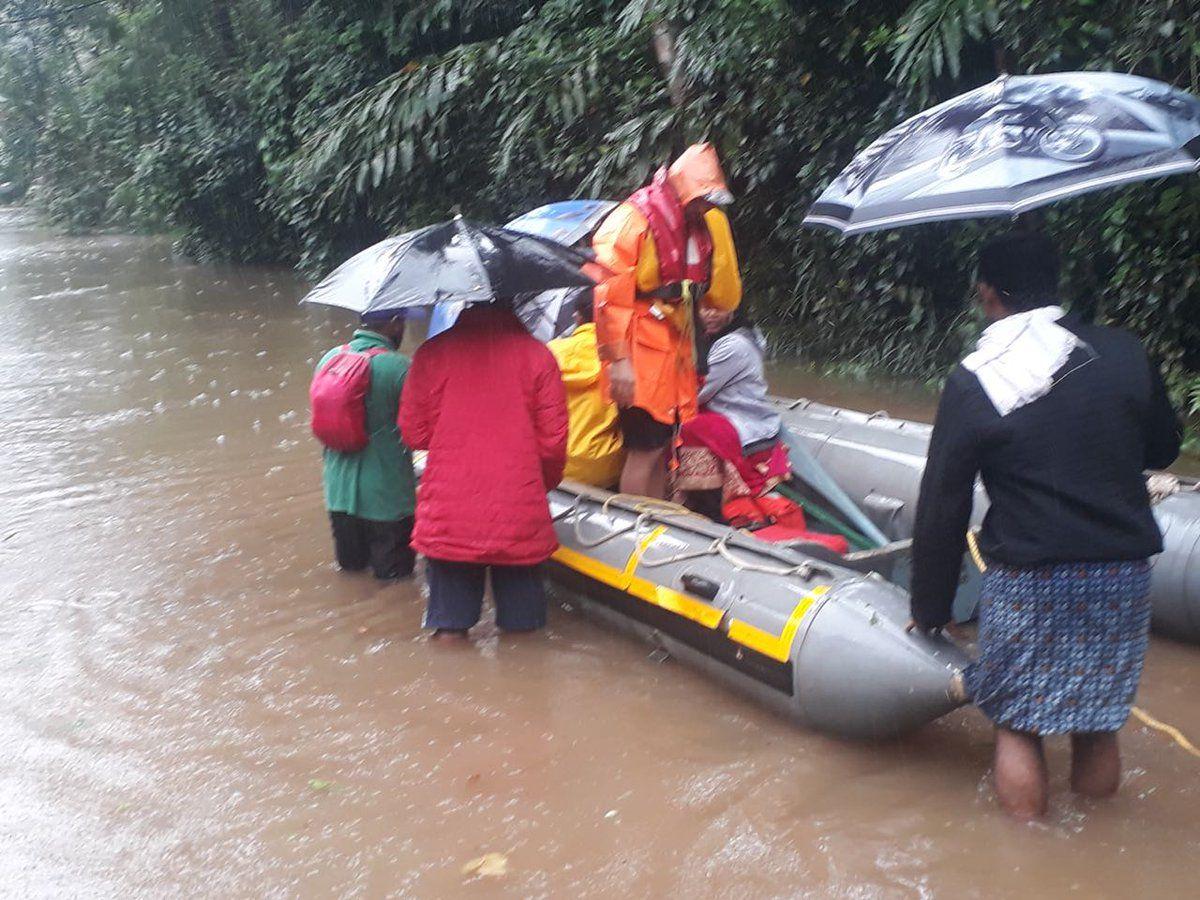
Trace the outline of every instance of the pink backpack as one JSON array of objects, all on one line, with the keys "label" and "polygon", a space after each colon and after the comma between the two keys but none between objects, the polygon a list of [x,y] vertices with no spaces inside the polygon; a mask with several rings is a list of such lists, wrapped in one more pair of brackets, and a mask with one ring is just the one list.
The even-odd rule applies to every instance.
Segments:
[{"label": "pink backpack", "polygon": [[373,348],[359,353],[346,345],[315,373],[310,386],[311,426],[314,435],[326,448],[343,453],[354,453],[365,449],[369,443],[365,403],[371,380],[371,358],[387,351],[381,348]]}]

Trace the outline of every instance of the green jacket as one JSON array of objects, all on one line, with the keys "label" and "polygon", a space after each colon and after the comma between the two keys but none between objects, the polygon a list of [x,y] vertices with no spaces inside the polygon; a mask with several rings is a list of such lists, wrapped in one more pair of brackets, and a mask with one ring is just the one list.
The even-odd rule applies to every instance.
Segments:
[{"label": "green jacket", "polygon": [[[366,401],[367,427],[372,440],[365,450],[350,454],[325,449],[323,471],[325,504],[329,512],[341,512],[376,521],[394,521],[413,515],[415,504],[415,479],[410,451],[401,441],[397,421],[401,392],[411,362],[386,338],[372,330],[358,329],[349,344],[354,352],[380,347],[390,352],[373,357],[371,363],[371,385]],[[329,351],[318,363],[318,370],[341,350],[340,346]]]}]

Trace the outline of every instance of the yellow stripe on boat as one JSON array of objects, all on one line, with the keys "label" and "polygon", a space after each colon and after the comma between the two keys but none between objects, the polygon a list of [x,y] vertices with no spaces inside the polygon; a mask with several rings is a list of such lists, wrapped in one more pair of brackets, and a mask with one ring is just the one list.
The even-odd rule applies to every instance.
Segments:
[{"label": "yellow stripe on boat", "polygon": [[645,536],[631,555],[623,572],[572,549],[560,546],[552,558],[558,562],[606,585],[622,590],[630,595],[700,624],[709,629],[717,629],[724,615],[723,611],[683,593],[654,583],[634,574],[644,552],[668,529],[660,525]]},{"label": "yellow stripe on boat", "polygon": [[554,560],[595,580],[624,591],[630,577],[625,573],[584,554],[569,548],[560,546],[552,556]]},{"label": "yellow stripe on boat", "polygon": [[636,569],[648,547],[652,545],[661,535],[667,531],[667,526],[660,525],[647,534],[639,543],[636,549],[631,555],[625,567],[625,574],[632,580],[635,576]]},{"label": "yellow stripe on boat", "polygon": [[696,622],[710,629],[716,629],[723,619],[724,611],[675,590],[635,577],[627,588],[628,593],[671,612]]},{"label": "yellow stripe on boat", "polygon": [[779,636],[773,635],[759,628],[741,620],[732,620],[728,629],[728,635],[732,640],[779,662],[786,662],[790,659],[792,647],[800,624],[804,617],[819,598],[829,591],[829,586],[823,585],[814,588],[801,598],[794,608]]},{"label": "yellow stripe on boat", "polygon": [[[668,529],[660,525],[641,540],[622,571],[570,548],[560,546],[551,558],[588,577],[714,630],[718,628],[724,616],[724,611],[673,589],[654,583],[635,574],[640,559],[647,549]],[[826,584],[814,588],[798,601],[780,635],[776,636],[744,621],[732,620],[727,633],[731,640],[779,662],[787,662],[800,624],[815,602],[831,589]]]}]

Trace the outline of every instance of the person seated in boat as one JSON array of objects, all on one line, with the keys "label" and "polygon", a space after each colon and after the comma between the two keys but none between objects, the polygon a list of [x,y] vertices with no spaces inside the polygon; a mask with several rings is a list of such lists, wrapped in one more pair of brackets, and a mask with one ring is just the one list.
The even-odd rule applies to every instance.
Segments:
[{"label": "person seated in boat", "polygon": [[582,302],[576,303],[573,313],[576,327],[569,335],[549,341],[547,345],[557,361],[566,391],[569,420],[569,431],[564,478],[603,488],[615,487],[620,477],[624,460],[622,439],[616,406],[608,402],[601,383],[601,366],[597,348],[590,291]]},{"label": "person seated in boat", "polygon": [[707,375],[699,390],[700,413],[681,427],[679,461],[674,483],[677,501],[719,522],[750,529],[765,540],[803,540],[821,544],[841,554],[849,550],[844,537],[809,532],[802,509],[788,499],[770,493],[792,475],[786,447],[780,439],[782,420],[767,400],[768,392],[764,369],[766,341],[743,305],[736,310],[702,309],[699,314],[707,343]]},{"label": "person seated in boat", "polygon": [[539,567],[558,547],[546,493],[560,482],[565,464],[568,423],[564,386],[552,353],[527,332],[508,301],[468,306],[448,330],[425,342],[415,353],[401,400],[400,427],[408,447],[429,452],[418,491],[413,547],[426,557],[428,597],[424,626],[440,638],[464,638],[479,619],[489,574],[498,628],[510,632],[537,630],[545,625],[547,602]]},{"label": "person seated in boat", "polygon": [[1180,450],[1180,427],[1159,373],[1136,338],[1120,330],[1086,324],[1057,305],[1059,268],[1056,250],[1046,235],[1029,231],[1004,233],[985,244],[979,255],[977,291],[988,325],[974,349],[949,376],[938,409],[915,515],[910,629],[927,632],[950,624],[978,475],[991,501],[978,542],[985,562],[979,625],[980,660],[966,669],[967,692],[996,726],[994,781],[1001,807],[1018,818],[1037,818],[1046,812],[1048,788],[1043,735],[1070,734],[1072,747],[1071,788],[1084,796],[1108,796],[1117,790],[1121,775],[1117,733],[1129,715],[1143,665],[1150,622],[1150,558],[1163,550],[1162,537],[1150,507],[1143,471],[1170,466]]}]

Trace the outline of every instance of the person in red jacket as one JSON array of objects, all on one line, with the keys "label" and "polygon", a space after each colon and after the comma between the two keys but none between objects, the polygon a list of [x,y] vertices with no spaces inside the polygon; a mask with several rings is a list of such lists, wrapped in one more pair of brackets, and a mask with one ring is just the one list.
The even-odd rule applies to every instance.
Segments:
[{"label": "person in red jacket", "polygon": [[486,577],[490,570],[497,625],[505,631],[531,631],[545,625],[546,599],[538,567],[558,548],[545,493],[560,482],[565,465],[568,423],[565,389],[552,352],[528,333],[507,302],[467,307],[452,328],[427,341],[414,355],[401,401],[399,424],[407,446],[429,452],[419,488],[412,546],[427,557],[428,602],[424,625],[438,636],[464,637],[480,618]]}]

